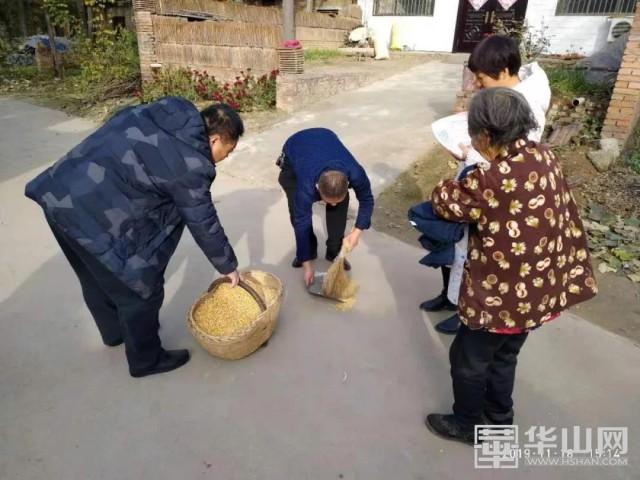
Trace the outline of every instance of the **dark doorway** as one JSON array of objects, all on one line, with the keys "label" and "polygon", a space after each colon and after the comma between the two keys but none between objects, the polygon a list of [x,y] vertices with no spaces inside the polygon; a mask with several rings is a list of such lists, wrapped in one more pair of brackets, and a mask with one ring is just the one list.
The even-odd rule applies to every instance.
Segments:
[{"label": "dark doorway", "polygon": [[494,32],[496,23],[500,20],[508,26],[518,23],[524,22],[528,0],[518,0],[506,11],[497,0],[489,0],[478,10],[474,9],[469,0],[460,0],[456,30],[454,38],[453,52],[471,52],[476,45],[484,38]]}]

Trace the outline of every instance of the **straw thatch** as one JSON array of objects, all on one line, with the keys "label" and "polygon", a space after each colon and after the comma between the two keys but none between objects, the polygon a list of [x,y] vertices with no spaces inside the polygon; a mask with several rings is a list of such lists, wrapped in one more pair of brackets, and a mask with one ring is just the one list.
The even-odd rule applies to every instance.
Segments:
[{"label": "straw thatch", "polygon": [[190,45],[170,44],[157,44],[156,49],[156,55],[159,63],[163,64],[184,66],[201,65],[208,65],[216,67],[235,69],[236,73],[249,67],[255,70],[269,71],[276,68],[278,64],[278,57],[275,49],[269,49],[245,47]]},{"label": "straw thatch", "polygon": [[156,43],[167,43],[201,45],[230,46],[241,46],[267,48],[276,48],[282,41],[282,29],[280,25],[274,26],[270,25],[238,22],[219,22],[213,21],[191,22],[183,22],[179,19],[159,16],[154,16],[154,28]]},{"label": "straw thatch", "polygon": [[358,22],[362,23],[363,14],[362,9],[358,4],[353,4],[348,6],[341,9],[340,14],[341,16],[345,16],[347,17],[356,19]]},{"label": "straw thatch", "polygon": [[[143,81],[148,81],[151,74],[150,65],[154,63],[170,66],[206,69],[223,78],[233,78],[240,70],[251,68],[257,73],[266,73],[278,67],[278,56],[276,48],[280,46],[283,38],[282,25],[282,13],[281,8],[254,6],[211,0],[136,0],[137,5],[145,4],[145,10],[135,10]],[[337,48],[343,45],[347,33],[362,24],[356,13],[361,10],[356,6],[345,8],[345,15],[333,16],[315,12],[297,12],[296,17],[296,35],[305,48]],[[187,21],[185,15],[197,15],[201,18],[203,13],[211,15],[210,19],[199,21]]]},{"label": "straw thatch", "polygon": [[348,17],[336,16],[330,16],[325,14],[314,12],[298,12],[296,15],[295,23],[297,27],[306,27],[319,28],[351,30],[360,26],[362,21]]},{"label": "straw thatch", "polygon": [[281,9],[274,7],[251,6],[229,2],[224,2],[208,0],[159,0],[159,13],[166,15],[174,15],[186,12],[199,12],[211,14],[217,17],[235,21],[254,23],[259,23],[269,25],[280,25],[282,21],[282,16]]},{"label": "straw thatch", "polygon": [[306,48],[308,42],[313,41],[336,42],[340,45],[344,44],[347,33],[345,30],[320,28],[297,27],[296,31],[297,37]]}]

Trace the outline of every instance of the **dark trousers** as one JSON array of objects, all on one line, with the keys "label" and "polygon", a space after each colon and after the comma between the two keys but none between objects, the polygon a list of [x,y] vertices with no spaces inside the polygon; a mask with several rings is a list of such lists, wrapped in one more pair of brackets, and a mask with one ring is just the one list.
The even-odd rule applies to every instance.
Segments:
[{"label": "dark trousers", "polygon": [[164,297],[164,290],[162,284],[148,299],[144,299],[120,280],[97,259],[53,224],[49,222],[52,231],[63,252],[74,270],[80,282],[85,302],[95,321],[105,344],[112,345],[124,341],[126,354],[130,370],[139,370],[152,366],[157,362],[162,351],[161,342],[158,335],[159,325],[159,313]]},{"label": "dark trousers", "polygon": [[[328,238],[326,244],[326,251],[328,259],[333,259],[339,254],[342,244],[346,227],[349,202],[349,194],[348,192],[346,198],[334,207],[327,204],[326,209],[326,222]],[[294,171],[284,159],[278,181],[284,190],[287,197],[290,220],[294,226],[295,196],[297,188],[297,180]],[[312,231],[312,248],[313,258],[317,258],[317,238]]]},{"label": "dark trousers", "polygon": [[442,295],[447,299],[447,295],[449,283],[450,278],[451,268],[447,266],[442,266],[441,269],[441,273],[443,281],[443,288]]},{"label": "dark trousers", "polygon": [[512,424],[514,415],[512,398],[518,354],[527,337],[527,333],[512,335],[493,334],[485,330],[471,330],[462,323],[450,349],[451,374],[453,382],[454,403],[453,408],[454,414],[462,421],[469,424],[478,424],[483,412],[495,424]]}]

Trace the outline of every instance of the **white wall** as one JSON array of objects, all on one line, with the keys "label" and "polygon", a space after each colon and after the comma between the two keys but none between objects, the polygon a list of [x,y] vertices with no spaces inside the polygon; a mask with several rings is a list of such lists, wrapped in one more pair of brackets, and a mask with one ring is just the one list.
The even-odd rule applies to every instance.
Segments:
[{"label": "white wall", "polygon": [[373,16],[374,0],[357,0],[363,11],[364,20],[371,29],[379,30],[386,38],[390,38],[391,25],[396,23],[400,44],[407,45],[409,49],[414,50],[441,52],[451,52],[455,32],[458,8],[458,0],[435,0],[434,16],[429,17]]},{"label": "white wall", "polygon": [[609,27],[608,16],[555,16],[557,0],[529,0],[527,10],[526,21],[534,30],[539,29],[544,24],[549,27],[548,32],[551,41],[550,54],[578,53],[589,55],[597,51],[606,44]]},{"label": "white wall", "polygon": [[[435,0],[434,16],[427,17],[373,16],[374,0],[357,0],[363,11],[364,20],[371,29],[379,29],[385,37],[389,38],[392,24],[397,24],[400,44],[415,50],[442,52],[451,52],[456,26],[459,0]],[[547,33],[551,41],[550,52],[555,54],[574,53],[590,55],[606,44],[609,27],[608,16],[555,16],[557,0],[529,0],[526,16],[527,23],[536,31],[544,24],[548,27]]]}]

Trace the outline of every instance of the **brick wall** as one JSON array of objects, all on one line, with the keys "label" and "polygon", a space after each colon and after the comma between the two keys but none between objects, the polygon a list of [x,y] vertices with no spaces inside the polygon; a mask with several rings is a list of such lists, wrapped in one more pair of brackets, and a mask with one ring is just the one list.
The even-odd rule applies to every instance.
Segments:
[{"label": "brick wall", "polygon": [[134,18],[136,29],[140,62],[141,77],[143,82],[147,82],[153,79],[153,75],[151,65],[157,62],[153,31],[152,15],[156,12],[157,8],[156,0],[133,0]]},{"label": "brick wall", "polygon": [[638,115],[640,111],[640,1],[636,12],[633,25],[625,50],[623,60],[617,79],[605,121],[602,133],[603,138],[617,138],[622,147],[626,144],[633,131],[638,119]]}]

